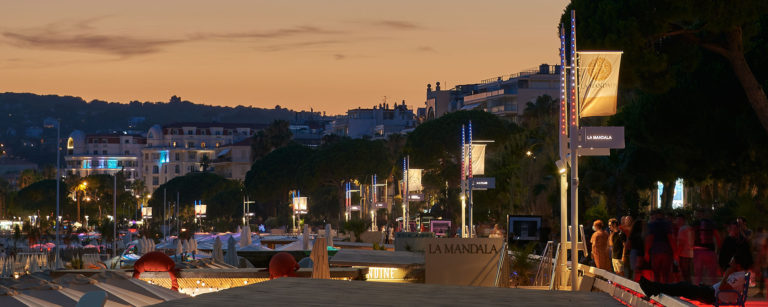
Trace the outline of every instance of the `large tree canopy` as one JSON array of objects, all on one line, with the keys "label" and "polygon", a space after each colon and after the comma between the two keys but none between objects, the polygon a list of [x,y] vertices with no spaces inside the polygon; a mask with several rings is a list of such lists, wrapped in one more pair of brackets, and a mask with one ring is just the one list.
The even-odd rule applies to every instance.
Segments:
[{"label": "large tree canopy", "polygon": [[[768,46],[766,39],[768,35],[768,2],[761,0],[726,1],[664,0],[642,0],[622,1],[600,0],[573,0],[566,9],[561,19],[564,25],[570,25],[570,10],[576,10],[577,20],[577,41],[579,50],[623,50],[625,54],[622,64],[621,85],[625,88],[641,88],[647,92],[664,93],[678,85],[679,72],[691,72],[701,65],[711,65],[713,61],[720,61],[728,64],[729,69],[726,73],[734,76],[764,131],[768,134],[768,101],[763,87],[768,79],[764,67],[766,63],[764,52]],[[735,103],[741,103],[740,99],[724,103],[725,107],[731,107]],[[705,53],[717,55],[715,59],[704,57]]]}]

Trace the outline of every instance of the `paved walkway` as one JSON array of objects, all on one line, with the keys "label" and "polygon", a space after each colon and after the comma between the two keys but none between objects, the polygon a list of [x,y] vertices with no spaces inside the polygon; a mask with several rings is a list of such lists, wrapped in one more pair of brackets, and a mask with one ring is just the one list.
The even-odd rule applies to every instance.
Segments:
[{"label": "paved walkway", "polygon": [[307,305],[324,306],[358,306],[362,305],[375,306],[502,306],[560,306],[564,307],[583,306],[595,306],[606,307],[623,305],[605,293],[591,292],[575,292],[457,286],[451,286],[424,284],[326,280],[302,278],[282,278],[248,286],[233,288],[214,293],[159,304],[153,306],[177,306],[181,307],[198,306],[209,306],[213,307],[258,305],[279,306],[303,306]]}]

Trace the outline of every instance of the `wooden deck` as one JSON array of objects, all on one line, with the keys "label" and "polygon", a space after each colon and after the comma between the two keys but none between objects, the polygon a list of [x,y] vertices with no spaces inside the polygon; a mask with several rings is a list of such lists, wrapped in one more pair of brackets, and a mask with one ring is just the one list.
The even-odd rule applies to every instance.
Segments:
[{"label": "wooden deck", "polygon": [[406,284],[327,280],[300,278],[281,278],[275,280],[174,301],[161,303],[153,306],[210,306],[214,307],[259,305],[274,306],[304,306],[308,305],[321,306],[355,306],[366,305],[389,306],[397,305],[414,306],[422,305],[437,306],[561,306],[565,307],[582,306],[595,306],[606,307],[623,305],[605,293],[591,292],[574,292],[455,286],[450,286],[423,284]]}]

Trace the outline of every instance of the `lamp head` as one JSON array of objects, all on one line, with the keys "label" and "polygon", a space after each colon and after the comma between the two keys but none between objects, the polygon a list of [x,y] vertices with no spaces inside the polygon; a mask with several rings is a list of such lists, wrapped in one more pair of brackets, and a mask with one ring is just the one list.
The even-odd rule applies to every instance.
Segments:
[{"label": "lamp head", "polygon": [[562,160],[557,160],[555,163],[558,169],[558,172],[561,174],[565,173],[567,171],[567,167],[566,163]]}]

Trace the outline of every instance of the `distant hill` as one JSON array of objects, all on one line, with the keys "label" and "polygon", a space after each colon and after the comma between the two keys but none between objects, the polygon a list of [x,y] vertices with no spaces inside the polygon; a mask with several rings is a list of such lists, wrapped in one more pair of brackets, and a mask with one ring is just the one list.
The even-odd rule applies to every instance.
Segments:
[{"label": "distant hill", "polygon": [[[273,109],[267,109],[241,106],[227,107],[198,104],[174,96],[167,102],[145,102],[133,101],[126,103],[109,102],[98,100],[86,101],[79,97],[5,92],[0,95],[0,143],[6,144],[9,154],[24,157],[41,165],[55,162],[55,147],[56,129],[46,124],[61,118],[61,133],[64,138],[73,130],[81,130],[87,133],[129,130],[145,131],[154,124],[166,124],[176,122],[227,122],[267,124],[275,120],[293,120],[296,116],[297,112],[277,106]],[[128,126],[132,118],[144,118],[144,121],[136,122],[134,126]]]}]

